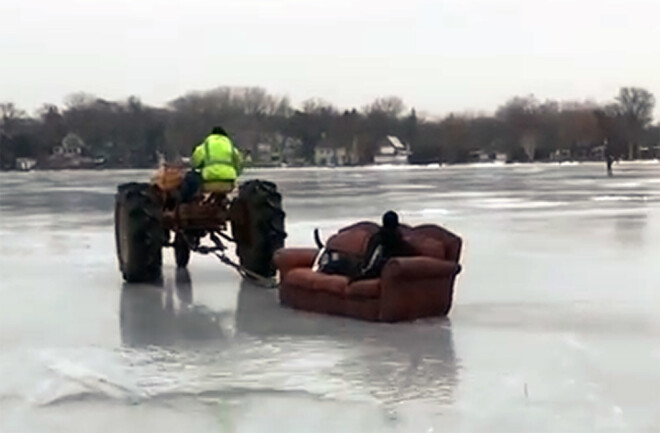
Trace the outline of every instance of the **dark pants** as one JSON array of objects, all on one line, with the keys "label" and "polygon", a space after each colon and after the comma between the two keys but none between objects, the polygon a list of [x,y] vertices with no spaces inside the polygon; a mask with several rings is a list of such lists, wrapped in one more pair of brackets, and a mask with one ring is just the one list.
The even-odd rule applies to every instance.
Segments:
[{"label": "dark pants", "polygon": [[379,278],[385,265],[390,258],[415,256],[416,253],[412,246],[405,241],[398,230],[389,230],[382,227],[378,232],[371,237],[368,243],[367,248],[365,265],[360,275],[354,278],[354,280]]},{"label": "dark pants", "polygon": [[197,193],[201,188],[203,184],[203,179],[200,173],[194,170],[190,170],[185,176],[181,185],[181,198],[182,202],[190,202]]}]

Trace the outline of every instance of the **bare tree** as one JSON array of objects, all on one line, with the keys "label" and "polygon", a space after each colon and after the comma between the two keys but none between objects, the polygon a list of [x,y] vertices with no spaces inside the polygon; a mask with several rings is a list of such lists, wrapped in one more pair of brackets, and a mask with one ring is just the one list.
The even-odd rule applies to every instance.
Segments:
[{"label": "bare tree", "polygon": [[37,110],[38,117],[41,123],[41,141],[46,149],[44,150],[49,152],[51,148],[59,143],[63,139],[67,132],[67,128],[63,117],[58,107],[52,104],[45,104]]},{"label": "bare tree", "polygon": [[578,150],[589,146],[602,140],[604,134],[600,129],[597,117],[592,110],[584,109],[571,109],[562,111],[559,115],[558,121],[556,126],[559,140],[556,147],[569,150],[570,148],[572,156]]},{"label": "bare tree", "polygon": [[529,131],[525,132],[521,138],[521,144],[529,161],[533,161],[536,153],[537,141],[538,141],[537,134],[533,132]]},{"label": "bare tree", "polygon": [[513,124],[519,129],[523,130],[536,127],[535,116],[539,110],[540,102],[532,95],[522,97],[514,97],[508,101],[496,111],[496,117]]},{"label": "bare tree", "polygon": [[69,109],[82,108],[94,104],[99,98],[92,94],[84,92],[76,92],[66,96],[64,102],[65,106]]},{"label": "bare tree", "polygon": [[24,110],[20,109],[12,102],[5,102],[0,104],[0,114],[2,115],[2,119],[12,119],[25,117],[26,113]]},{"label": "bare tree", "polygon": [[618,117],[622,120],[625,127],[625,133],[628,146],[628,159],[634,158],[645,127],[651,123],[653,111],[655,104],[655,97],[648,91],[642,88],[630,87],[625,87],[620,89],[619,95],[615,98],[616,104],[610,106],[610,111],[615,112]]},{"label": "bare tree", "polygon": [[544,111],[547,118],[547,112],[553,112],[555,107],[546,103],[542,105],[533,95],[523,97],[514,97],[497,110],[496,114],[496,118],[500,119],[506,126],[505,140],[509,145],[508,152],[512,154],[519,154],[521,148],[527,160],[533,160],[538,142],[538,137],[543,126]]},{"label": "bare tree", "polygon": [[289,117],[293,114],[293,110],[291,106],[291,103],[289,98],[285,96],[275,99],[274,110],[273,115],[283,117]]},{"label": "bare tree", "polygon": [[467,119],[457,116],[451,115],[442,121],[440,130],[443,149],[444,157],[448,162],[463,162],[467,160],[469,152],[469,123]]},{"label": "bare tree", "polygon": [[321,98],[311,98],[306,100],[302,104],[302,111],[307,114],[322,114],[320,113],[336,114],[338,111],[332,104],[325,100]]},{"label": "bare tree", "polygon": [[390,96],[388,97],[384,97],[378,98],[368,105],[363,108],[363,112],[368,115],[379,113],[381,113],[391,118],[398,118],[404,111],[406,107],[401,98],[394,96]]},{"label": "bare tree", "polygon": [[2,130],[0,131],[8,136],[14,133],[16,127],[18,122],[22,119],[26,117],[26,112],[18,107],[12,102],[5,102],[0,104],[0,117]]},{"label": "bare tree", "polygon": [[650,124],[652,120],[653,111],[655,106],[655,96],[645,89],[632,87],[625,87],[620,89],[619,95],[616,97],[617,107],[619,114],[624,117],[632,124],[640,128],[644,128]]}]

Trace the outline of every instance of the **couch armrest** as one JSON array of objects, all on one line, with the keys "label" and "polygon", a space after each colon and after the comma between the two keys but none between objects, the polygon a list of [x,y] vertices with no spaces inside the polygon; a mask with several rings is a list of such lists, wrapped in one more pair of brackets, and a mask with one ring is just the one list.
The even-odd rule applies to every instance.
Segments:
[{"label": "couch armrest", "polygon": [[412,320],[416,318],[446,316],[451,309],[453,297],[453,288],[456,276],[460,271],[460,265],[451,261],[421,256],[414,257],[401,257],[390,259],[385,265],[382,275],[379,320],[390,322],[405,320]]},{"label": "couch armrest", "polygon": [[296,268],[304,267],[311,268],[318,250],[314,248],[283,248],[276,251],[273,257],[273,261],[276,267],[280,272],[280,280],[283,280],[288,272]]},{"label": "couch armrest", "polygon": [[409,279],[413,280],[420,279],[439,278],[452,277],[460,273],[461,269],[460,265],[452,261],[444,260],[423,256],[417,256],[415,257],[399,257],[390,259],[384,267],[382,275],[383,279]]}]

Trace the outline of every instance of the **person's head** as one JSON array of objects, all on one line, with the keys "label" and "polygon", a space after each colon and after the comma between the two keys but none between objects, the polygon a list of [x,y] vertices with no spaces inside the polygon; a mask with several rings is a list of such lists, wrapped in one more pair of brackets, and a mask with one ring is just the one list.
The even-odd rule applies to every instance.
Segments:
[{"label": "person's head", "polygon": [[384,228],[389,229],[395,229],[398,227],[399,223],[399,219],[398,214],[393,211],[390,210],[383,215],[382,220],[382,224]]},{"label": "person's head", "polygon": [[221,135],[228,136],[228,134],[223,127],[219,126],[214,126],[216,127],[213,127],[211,134],[216,135]]}]

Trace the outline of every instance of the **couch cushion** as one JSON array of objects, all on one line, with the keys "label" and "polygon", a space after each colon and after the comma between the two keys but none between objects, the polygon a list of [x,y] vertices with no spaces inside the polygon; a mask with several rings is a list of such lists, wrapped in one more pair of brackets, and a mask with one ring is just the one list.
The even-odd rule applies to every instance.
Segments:
[{"label": "couch cushion", "polygon": [[313,291],[321,291],[344,296],[349,280],[347,277],[339,275],[329,275],[317,272],[307,268],[297,268],[289,272],[285,278],[285,283],[297,286],[302,289]]},{"label": "couch cushion", "polygon": [[347,296],[352,297],[372,298],[376,298],[380,297],[381,290],[380,289],[380,279],[369,279],[357,281],[352,283],[347,286],[346,291]]},{"label": "couch cushion", "polygon": [[294,285],[298,287],[305,288],[312,288],[314,283],[315,278],[317,273],[308,268],[301,267],[290,270],[284,277],[282,282],[288,284]]}]

